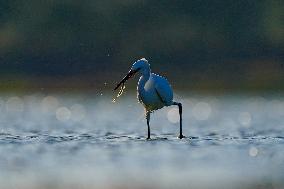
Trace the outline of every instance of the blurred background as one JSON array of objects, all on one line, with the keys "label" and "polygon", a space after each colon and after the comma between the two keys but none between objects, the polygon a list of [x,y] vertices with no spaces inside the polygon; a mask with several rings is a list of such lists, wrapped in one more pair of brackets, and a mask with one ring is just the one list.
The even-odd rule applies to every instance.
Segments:
[{"label": "blurred background", "polygon": [[[11,189],[17,188],[26,189],[104,188],[108,189],[131,188],[143,189],[150,188],[191,188],[196,189],[214,188],[284,189],[284,13],[284,0],[166,0],[162,1],[132,0],[117,1],[113,0],[27,0],[0,0],[0,188]],[[174,88],[175,100],[183,104],[183,131],[186,138],[180,140],[176,138],[179,128],[179,112],[177,107],[168,107],[151,114],[151,141],[145,140],[147,130],[143,107],[138,105],[135,93],[137,77],[127,83],[127,92],[113,104],[112,99],[118,93],[112,91],[113,87],[128,71],[133,63],[143,57],[148,59],[153,72],[167,77]]]},{"label": "blurred background", "polygon": [[229,91],[274,91],[278,92],[284,90],[284,59],[283,55],[284,43],[284,2],[280,0],[229,0],[207,1],[196,0],[192,1],[157,1],[135,0],[116,1],[112,0],[98,1],[84,0],[80,1],[64,0],[59,1],[53,0],[45,1],[31,0],[27,1],[15,0],[0,1],[0,87],[2,91],[11,90],[23,91],[30,90],[100,90],[112,87],[128,70],[134,61],[143,57],[147,58],[151,64],[153,71],[168,77],[174,87],[182,90]]}]

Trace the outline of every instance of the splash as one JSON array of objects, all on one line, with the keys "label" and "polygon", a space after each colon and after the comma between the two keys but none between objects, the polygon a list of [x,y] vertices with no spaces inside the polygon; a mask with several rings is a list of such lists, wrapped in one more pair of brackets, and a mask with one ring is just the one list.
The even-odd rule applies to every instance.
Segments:
[{"label": "splash", "polygon": [[119,91],[116,97],[113,98],[112,102],[115,103],[119,97],[123,94],[124,90],[126,87],[125,88],[125,83],[122,83],[122,86],[121,86]]}]

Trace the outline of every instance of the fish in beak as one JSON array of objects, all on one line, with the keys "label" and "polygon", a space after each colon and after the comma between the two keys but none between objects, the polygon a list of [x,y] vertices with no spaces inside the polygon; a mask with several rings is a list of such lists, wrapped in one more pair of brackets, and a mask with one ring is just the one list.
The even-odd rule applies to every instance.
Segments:
[{"label": "fish in beak", "polygon": [[115,90],[119,88],[123,83],[123,86],[125,82],[129,79],[135,75],[135,73],[136,73],[140,70],[138,69],[136,70],[130,70],[126,76],[118,83],[114,89]]}]

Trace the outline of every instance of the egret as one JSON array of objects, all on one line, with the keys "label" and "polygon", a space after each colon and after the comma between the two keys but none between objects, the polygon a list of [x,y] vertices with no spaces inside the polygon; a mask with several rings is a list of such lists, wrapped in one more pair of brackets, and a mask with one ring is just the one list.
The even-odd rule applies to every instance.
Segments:
[{"label": "egret", "polygon": [[153,73],[151,73],[150,65],[146,59],[142,57],[142,59],[136,61],[132,66],[130,70],[126,76],[118,83],[114,89],[115,90],[122,86],[119,95],[121,95],[125,85],[126,81],[131,78],[137,73],[141,74],[137,87],[137,93],[138,101],[144,106],[146,119],[147,120],[148,134],[147,139],[150,139],[150,114],[154,111],[162,108],[168,106],[177,105],[179,109],[180,123],[180,132],[178,137],[181,139],[184,137],[182,133],[182,103],[173,101],[173,91],[167,79],[163,77]]}]

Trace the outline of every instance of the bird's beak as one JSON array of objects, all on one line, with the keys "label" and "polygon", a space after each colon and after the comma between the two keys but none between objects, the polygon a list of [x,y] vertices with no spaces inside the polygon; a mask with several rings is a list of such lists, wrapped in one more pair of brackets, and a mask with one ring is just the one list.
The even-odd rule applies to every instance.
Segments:
[{"label": "bird's beak", "polygon": [[126,76],[118,83],[114,89],[115,90],[119,88],[121,84],[125,83],[126,81],[135,75],[135,73],[136,73],[140,70],[138,69],[136,70],[130,70]]}]

